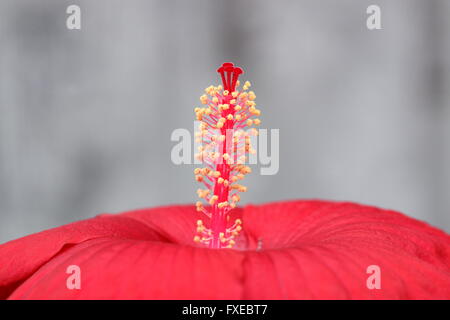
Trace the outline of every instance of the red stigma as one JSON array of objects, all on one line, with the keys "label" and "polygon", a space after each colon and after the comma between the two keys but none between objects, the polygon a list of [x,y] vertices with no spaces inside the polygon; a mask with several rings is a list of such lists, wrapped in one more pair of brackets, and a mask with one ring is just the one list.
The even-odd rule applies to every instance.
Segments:
[{"label": "red stigma", "polygon": [[224,90],[226,90],[230,93],[234,91],[235,91],[237,81],[240,75],[244,73],[243,69],[239,67],[235,67],[233,63],[229,62],[224,62],[222,66],[218,68],[217,72],[221,75],[221,77],[223,84]]}]

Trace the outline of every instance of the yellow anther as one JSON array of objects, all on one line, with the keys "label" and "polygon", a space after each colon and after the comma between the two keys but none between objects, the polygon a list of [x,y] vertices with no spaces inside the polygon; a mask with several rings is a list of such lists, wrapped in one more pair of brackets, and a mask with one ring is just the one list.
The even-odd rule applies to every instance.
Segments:
[{"label": "yellow anther", "polygon": [[229,108],[229,104],[223,104],[222,107],[223,110],[228,110]]},{"label": "yellow anther", "polygon": [[253,123],[258,126],[258,124],[259,126],[261,122],[260,119],[255,119],[254,118]]},{"label": "yellow anther", "polygon": [[234,240],[230,240],[229,242],[229,246],[233,246],[235,243],[235,241]]},{"label": "yellow anther", "polygon": [[240,114],[239,114],[235,116],[236,121],[240,121],[242,117]]},{"label": "yellow anther", "polygon": [[203,205],[201,201],[197,201],[196,204],[196,210],[198,211],[202,211],[203,207]]},{"label": "yellow anther", "polygon": [[202,95],[200,98],[201,103],[203,104],[207,104],[208,98],[206,95]]},{"label": "yellow anther", "polygon": [[194,242],[199,243],[201,240],[200,236],[199,237],[198,235],[194,236],[194,240],[193,238]]},{"label": "yellow anther", "polygon": [[246,174],[251,173],[252,170],[251,169],[249,166],[244,166],[240,168],[240,173],[242,174]]},{"label": "yellow anther", "polygon": [[242,220],[241,219],[237,219],[236,218],[235,223],[238,225],[242,224]]},{"label": "yellow anther", "polygon": [[235,98],[238,96],[238,92],[237,91],[233,91],[235,92],[232,92],[232,97]]},{"label": "yellow anther", "polygon": [[215,195],[211,197],[209,203],[210,205],[214,205],[214,203],[218,200],[218,196],[216,195]]},{"label": "yellow anther", "polygon": [[203,225],[203,221],[201,220],[197,220],[196,224],[197,222],[197,226],[202,226]]},{"label": "yellow anther", "polygon": [[223,93],[223,95],[227,96],[229,93],[229,91],[228,90],[224,90]]},{"label": "yellow anther", "polygon": [[242,108],[242,106],[240,105],[236,105],[234,108],[235,111],[240,111]]},{"label": "yellow anther", "polygon": [[234,105],[235,103],[236,105],[236,99],[232,99],[231,101],[230,99],[230,104]]},{"label": "yellow anther", "polygon": [[239,224],[236,228],[237,233],[238,232],[242,230],[242,228]]},{"label": "yellow anther", "polygon": [[227,119],[231,121],[232,119],[233,121],[233,116],[234,115],[231,114],[227,115]]},{"label": "yellow anther", "polygon": [[226,206],[228,206],[228,201],[223,201],[225,202],[222,202],[218,204],[218,208],[222,208]]},{"label": "yellow anther", "polygon": [[199,198],[205,198],[210,192],[210,190],[206,189],[205,190],[199,189],[198,188],[197,193]]},{"label": "yellow anther", "polygon": [[255,100],[256,96],[254,92],[252,91],[250,91],[248,95],[249,100]]},{"label": "yellow anther", "polygon": [[240,200],[240,196],[236,194],[232,196],[232,200],[235,202],[239,202]]},{"label": "yellow anther", "polygon": [[228,187],[229,183],[228,180],[224,180],[223,183],[224,186],[227,187]]},{"label": "yellow anther", "polygon": [[247,125],[250,126],[253,124],[253,120],[252,119],[248,119],[246,122]]},{"label": "yellow anther", "polygon": [[244,92],[240,94],[239,97],[240,99],[244,99],[248,97],[248,93],[246,92]]},{"label": "yellow anther", "polygon": [[197,174],[195,175],[200,174],[201,170],[200,168],[195,168],[194,170],[194,174]]},{"label": "yellow anther", "polygon": [[224,180],[221,176],[220,178],[218,178],[217,182],[220,184],[222,184]]},{"label": "yellow anther", "polygon": [[244,174],[240,173],[236,175],[236,178],[240,180],[244,179]]},{"label": "yellow anther", "polygon": [[212,101],[215,103],[218,103],[219,99],[217,97],[213,97]]}]

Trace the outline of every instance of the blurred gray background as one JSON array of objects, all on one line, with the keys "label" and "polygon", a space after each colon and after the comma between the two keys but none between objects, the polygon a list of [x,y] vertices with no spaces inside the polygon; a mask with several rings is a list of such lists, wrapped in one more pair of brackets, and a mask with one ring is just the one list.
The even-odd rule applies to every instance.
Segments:
[{"label": "blurred gray background", "polygon": [[[354,201],[398,210],[450,232],[450,0],[363,1],[271,0],[85,1],[0,0],[0,242],[105,212],[117,212],[137,208],[197,201],[191,165],[176,166],[170,162],[171,134],[176,127],[192,129],[193,109],[205,87],[219,82],[215,69],[224,61],[232,61],[246,69],[245,79],[252,80],[262,114],[263,128],[280,128],[280,172],[274,176],[248,175],[246,183],[250,191],[243,196],[243,204],[298,198],[319,198]],[[366,28],[366,8],[371,4],[380,5],[382,12],[382,30],[370,31]],[[66,29],[66,7],[74,3],[81,7],[82,30]]]}]

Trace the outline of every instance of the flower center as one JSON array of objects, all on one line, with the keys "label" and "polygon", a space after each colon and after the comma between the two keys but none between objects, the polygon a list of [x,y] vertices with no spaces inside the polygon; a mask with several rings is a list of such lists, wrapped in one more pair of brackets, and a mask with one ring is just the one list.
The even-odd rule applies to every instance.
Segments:
[{"label": "flower center", "polygon": [[257,136],[258,132],[252,125],[260,125],[260,119],[251,117],[260,116],[260,110],[256,109],[255,101],[256,96],[253,91],[247,91],[251,85],[247,80],[239,91],[239,77],[244,71],[230,63],[225,63],[216,71],[221,75],[222,85],[205,88],[205,94],[199,98],[204,106],[193,109],[200,123],[199,130],[196,134],[196,141],[201,143],[197,157],[203,163],[205,167],[195,169],[194,173],[197,181],[201,182],[206,188],[197,190],[198,196],[206,201],[206,207],[200,200],[196,204],[197,210],[204,213],[209,220],[206,224],[201,220],[197,220],[197,235],[193,238],[195,242],[202,243],[211,248],[231,248],[235,243],[235,238],[241,230],[242,221],[238,218],[231,224],[229,216],[230,212],[240,200],[239,192],[244,192],[248,189],[237,182],[252,170],[245,164],[248,159],[248,155],[256,152],[251,146],[251,136]]}]

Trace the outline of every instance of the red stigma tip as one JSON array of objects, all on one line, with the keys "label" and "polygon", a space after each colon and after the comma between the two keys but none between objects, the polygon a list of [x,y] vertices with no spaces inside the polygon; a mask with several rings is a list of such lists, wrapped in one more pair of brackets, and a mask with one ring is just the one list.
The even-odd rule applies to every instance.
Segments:
[{"label": "red stigma tip", "polygon": [[225,90],[227,90],[230,94],[234,91],[235,91],[237,81],[240,75],[244,73],[243,69],[239,67],[235,67],[233,63],[229,62],[224,62],[222,66],[217,69],[217,71],[221,76],[222,81],[224,89]]}]

